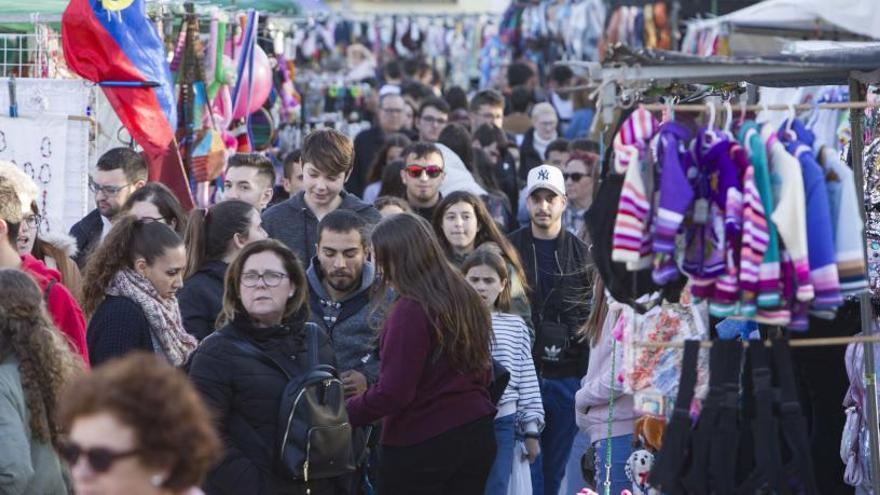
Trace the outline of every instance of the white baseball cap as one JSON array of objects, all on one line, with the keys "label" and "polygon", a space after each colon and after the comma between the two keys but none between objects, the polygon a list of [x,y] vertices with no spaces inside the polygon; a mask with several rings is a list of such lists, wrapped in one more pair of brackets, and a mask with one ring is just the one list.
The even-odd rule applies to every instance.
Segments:
[{"label": "white baseball cap", "polygon": [[565,188],[565,182],[562,171],[557,167],[545,164],[534,168],[529,171],[527,179],[526,196],[531,195],[536,189],[547,189],[563,197],[566,195]]}]

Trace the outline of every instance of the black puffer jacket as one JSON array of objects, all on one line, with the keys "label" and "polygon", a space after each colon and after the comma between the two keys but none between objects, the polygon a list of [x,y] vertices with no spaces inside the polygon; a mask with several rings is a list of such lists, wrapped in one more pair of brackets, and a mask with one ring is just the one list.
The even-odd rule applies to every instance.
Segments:
[{"label": "black puffer jacket", "polygon": [[[279,362],[290,364],[288,370],[297,373],[305,373],[307,369],[307,354],[302,323],[266,328],[254,328],[247,317],[240,316],[233,322],[207,337],[194,353],[189,368],[190,378],[216,415],[219,431],[226,447],[225,456],[210,472],[204,488],[207,495],[236,495],[240,494],[271,495],[305,494],[304,484],[286,480],[277,463],[276,445],[279,441],[277,427],[281,395],[287,384],[287,378],[280,370],[251,356],[244,355],[226,335],[248,340]],[[346,494],[347,488],[325,481],[320,483],[311,483],[311,494]],[[328,336],[321,332],[320,361],[326,364],[335,364],[334,354]]]}]

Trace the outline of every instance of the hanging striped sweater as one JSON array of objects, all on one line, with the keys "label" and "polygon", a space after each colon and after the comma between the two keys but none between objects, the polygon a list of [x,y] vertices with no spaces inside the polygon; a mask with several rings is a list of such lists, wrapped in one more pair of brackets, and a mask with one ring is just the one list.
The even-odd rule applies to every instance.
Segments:
[{"label": "hanging striped sweater", "polygon": [[765,308],[771,308],[779,306],[781,301],[780,296],[781,291],[780,280],[780,260],[778,232],[774,223],[769,220],[769,215],[773,212],[775,205],[767,156],[764,142],[761,138],[757,124],[750,120],[741,127],[739,136],[747,151],[754,170],[755,184],[758,190],[765,215],[767,231],[767,246],[760,264],[757,301],[758,307]]},{"label": "hanging striped sweater", "polygon": [[539,384],[533,361],[529,329],[521,317],[506,313],[492,312],[492,324],[494,335],[491,351],[493,358],[501,364],[510,374],[510,380],[497,406],[500,411],[508,404],[515,404],[516,422],[519,433],[538,433],[544,428],[544,412]]},{"label": "hanging striped sweater", "polygon": [[690,133],[687,128],[675,122],[667,122],[661,126],[655,143],[657,160],[660,170],[659,199],[657,211],[654,223],[653,250],[655,254],[653,280],[659,285],[663,285],[677,278],[679,273],[674,258],[676,237],[694,197],[694,192],[686,174],[691,165],[691,156],[687,149]]},{"label": "hanging striped sweater", "polygon": [[762,132],[771,162],[771,175],[774,188],[778,187],[778,193],[774,192],[777,203],[771,217],[776,226],[793,264],[795,279],[795,296],[798,301],[805,302],[811,301],[814,296],[814,289],[810,281],[810,268],[808,254],[805,189],[799,161],[788,153],[772,128],[766,125]]},{"label": "hanging striped sweater", "polygon": [[644,163],[648,156],[648,143],[657,131],[658,122],[645,108],[639,107],[625,120],[613,141],[614,151],[614,169],[616,173],[625,175],[618,207],[612,242],[612,261],[626,263],[629,270],[637,270],[649,266],[651,249],[650,222],[651,198],[648,193],[654,190],[646,184],[646,177],[653,173]]}]

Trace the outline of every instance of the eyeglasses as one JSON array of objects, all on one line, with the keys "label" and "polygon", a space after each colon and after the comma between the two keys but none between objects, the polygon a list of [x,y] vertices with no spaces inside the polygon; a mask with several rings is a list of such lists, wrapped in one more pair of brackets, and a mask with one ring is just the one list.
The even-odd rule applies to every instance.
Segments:
[{"label": "eyeglasses", "polygon": [[89,186],[90,190],[94,193],[103,192],[107,196],[111,197],[115,196],[123,189],[130,186],[132,183],[127,183],[123,185],[118,186],[106,185],[103,186],[96,183],[90,178],[89,182]]},{"label": "eyeglasses", "polygon": [[170,224],[169,220],[163,217],[148,217],[147,216],[139,218],[139,221],[143,223],[151,223],[155,222],[162,223],[167,225],[171,225]]},{"label": "eyeglasses", "polygon": [[439,177],[443,172],[443,168],[436,166],[432,166],[424,167],[416,165],[408,165],[405,169],[410,178],[416,179],[421,178],[424,172],[428,177],[433,179]]},{"label": "eyeglasses", "polygon": [[31,215],[24,217],[22,221],[30,228],[35,228],[41,223],[41,219],[40,215]]},{"label": "eyeglasses", "polygon": [[124,458],[135,456],[141,452],[137,449],[123,452],[117,452],[105,447],[97,447],[86,449],[79,445],[73,442],[67,441],[60,444],[58,448],[58,453],[68,464],[71,468],[77,464],[81,456],[84,455],[91,469],[97,473],[105,473],[112,467],[115,462]]},{"label": "eyeglasses", "polygon": [[242,274],[241,281],[242,286],[249,288],[257,287],[261,280],[266,287],[277,287],[286,278],[288,278],[288,275],[281,273],[272,271],[268,271],[262,274],[255,272],[246,272]]},{"label": "eyeglasses", "polygon": [[574,182],[578,182],[584,178],[589,176],[588,174],[580,173],[563,173],[563,177],[566,182],[569,178],[570,179]]},{"label": "eyeglasses", "polygon": [[437,118],[429,116],[425,116],[427,117],[421,117],[420,120],[428,124],[433,125],[444,125],[448,122],[447,119],[443,118]]},{"label": "eyeglasses", "polygon": [[386,113],[392,115],[398,114],[396,115],[402,114],[404,110],[401,108],[382,108],[381,110]]}]

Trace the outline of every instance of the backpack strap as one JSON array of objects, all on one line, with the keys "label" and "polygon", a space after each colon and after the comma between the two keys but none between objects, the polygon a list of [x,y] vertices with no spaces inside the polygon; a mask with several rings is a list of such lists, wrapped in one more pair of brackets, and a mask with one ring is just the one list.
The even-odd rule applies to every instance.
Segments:
[{"label": "backpack strap", "polygon": [[308,354],[308,364],[310,369],[314,369],[320,365],[319,348],[319,329],[316,323],[310,322],[305,322],[305,329],[306,339]]}]

